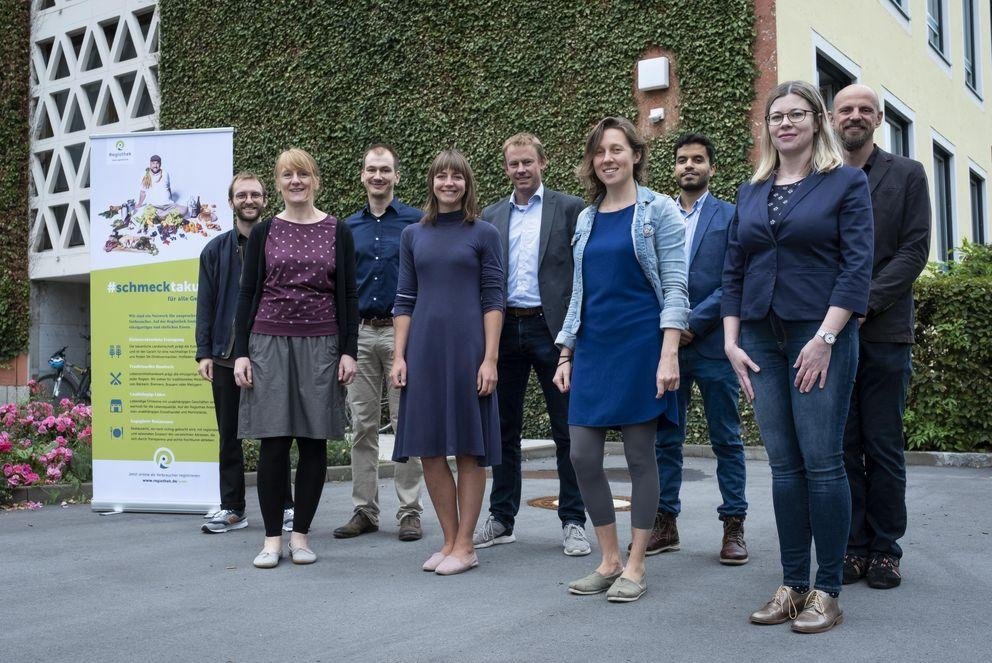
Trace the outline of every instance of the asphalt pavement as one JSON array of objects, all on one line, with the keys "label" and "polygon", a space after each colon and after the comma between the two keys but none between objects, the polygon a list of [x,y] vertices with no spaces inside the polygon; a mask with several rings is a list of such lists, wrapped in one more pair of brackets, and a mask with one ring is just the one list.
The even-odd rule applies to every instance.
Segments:
[{"label": "asphalt pavement", "polygon": [[[988,599],[992,594],[992,469],[909,467],[909,531],[903,540],[903,586],[893,590],[874,590],[863,584],[846,587],[840,598],[846,621],[825,635],[798,635],[783,626],[750,626],[746,616],[766,601],[781,581],[767,463],[748,461],[746,537],[752,561],[741,567],[723,567],[717,561],[722,529],[715,513],[719,500],[713,459],[687,458],[680,524],[681,550],[648,558],[647,595],[633,604],[609,604],[603,596],[571,596],[565,585],[595,568],[597,555],[573,558],[562,555],[556,512],[526,505],[528,499],[557,494],[553,458],[525,462],[524,502],[515,527],[518,542],[480,551],[480,567],[460,576],[442,577],[420,571],[422,561],[439,547],[440,531],[425,491],[425,539],[415,543],[398,542],[393,514],[397,504],[391,480],[380,481],[384,514],[381,531],[349,540],[334,540],[330,531],[351,516],[350,483],[327,483],[310,540],[319,562],[297,567],[286,560],[275,570],[257,570],[250,564],[264,537],[254,491],[249,489],[249,528],[221,535],[202,535],[198,516],[154,514],[97,515],[84,505],[0,513],[0,562],[4,615],[0,620],[0,661],[141,661],[569,661],[891,661],[988,660]],[[618,513],[621,541],[628,541],[629,517]],[[620,479],[612,484],[615,495],[629,495],[629,484]],[[623,468],[623,456],[607,456],[607,467]]]}]

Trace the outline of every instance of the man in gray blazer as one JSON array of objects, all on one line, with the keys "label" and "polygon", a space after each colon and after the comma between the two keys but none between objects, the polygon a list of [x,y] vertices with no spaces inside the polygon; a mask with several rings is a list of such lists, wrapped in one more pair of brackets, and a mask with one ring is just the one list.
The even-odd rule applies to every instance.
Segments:
[{"label": "man in gray blazer", "polygon": [[521,498],[521,436],[526,388],[532,367],[541,385],[556,446],[557,466],[560,485],[558,513],[563,529],[563,552],[569,556],[586,555],[592,552],[584,531],[585,509],[569,457],[568,398],[552,384],[560,354],[553,341],[562,326],[571,293],[573,270],[571,243],[577,217],[584,205],[581,199],[543,187],[542,173],[548,164],[544,148],[538,137],[523,132],[507,139],[503,145],[504,169],[514,188],[512,194],[483,209],[483,218],[494,224],[501,234],[507,278],[507,306],[499,349],[497,393],[501,423],[502,465],[494,466],[489,516],[473,537],[476,549],[515,541],[513,529]]},{"label": "man in gray blazer", "polygon": [[914,342],[914,305],[911,286],[926,265],[930,243],[931,211],[926,174],[920,162],[888,153],[873,144],[872,135],[884,118],[877,94],[869,87],[855,84],[845,88],[836,94],[830,120],[840,139],[846,164],[867,171],[874,216],[874,257],[867,315],[860,326],[859,361],[844,439],[845,464],[852,494],[851,530],[845,556],[843,582],[847,585],[867,576],[869,586],[881,589],[897,587],[901,582],[900,561],[903,552],[897,542],[905,533],[906,525],[903,413],[911,371],[911,349]]}]

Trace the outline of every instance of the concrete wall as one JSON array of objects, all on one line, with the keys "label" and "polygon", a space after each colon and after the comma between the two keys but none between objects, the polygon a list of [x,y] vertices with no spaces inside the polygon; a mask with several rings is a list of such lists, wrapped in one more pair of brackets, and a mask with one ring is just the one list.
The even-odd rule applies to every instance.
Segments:
[{"label": "concrete wall", "polygon": [[85,366],[88,362],[89,342],[79,337],[80,332],[89,335],[89,282],[32,281],[31,290],[31,318],[29,361],[28,370],[31,377],[48,372],[48,357],[63,346],[68,345],[66,354],[67,362]]},{"label": "concrete wall", "polygon": [[[927,42],[926,0],[908,0],[908,19],[889,0],[780,0],[775,3],[778,81],[799,79],[815,82],[815,49],[819,46],[860,69],[859,82],[872,86],[884,96],[904,106],[913,116],[912,156],[925,166],[933,191],[933,146],[935,132],[953,151],[955,246],[964,238],[972,239],[969,166],[992,175],[992,58],[990,54],[990,3],[986,0],[974,1],[980,18],[976,24],[980,98],[965,85],[963,0],[944,0],[948,11],[945,32],[948,42],[946,63]],[[884,148],[888,146],[884,123],[875,134],[875,141]],[[987,237],[989,225],[988,198],[992,181],[987,179],[985,213]],[[936,258],[937,232],[932,233],[931,258]]]}]

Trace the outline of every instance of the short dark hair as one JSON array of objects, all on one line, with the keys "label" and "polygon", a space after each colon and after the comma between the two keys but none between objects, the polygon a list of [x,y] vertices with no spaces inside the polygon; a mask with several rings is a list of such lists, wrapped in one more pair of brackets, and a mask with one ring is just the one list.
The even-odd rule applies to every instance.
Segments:
[{"label": "short dark hair", "polygon": [[713,144],[707,136],[701,133],[686,133],[679,137],[676,142],[673,149],[673,156],[677,157],[678,150],[686,145],[695,144],[702,145],[706,150],[709,161],[711,165],[715,164],[715,149]]},{"label": "short dark hair", "polygon": [[162,161],[160,156],[156,154],[154,154],[149,158],[149,162],[158,162],[160,165]]},{"label": "short dark hair", "polygon": [[360,163],[361,170],[364,170],[366,157],[372,152],[384,151],[389,153],[392,157],[394,162],[393,169],[398,172],[400,169],[400,160],[396,149],[390,144],[381,142],[377,142],[368,146],[363,153]]}]

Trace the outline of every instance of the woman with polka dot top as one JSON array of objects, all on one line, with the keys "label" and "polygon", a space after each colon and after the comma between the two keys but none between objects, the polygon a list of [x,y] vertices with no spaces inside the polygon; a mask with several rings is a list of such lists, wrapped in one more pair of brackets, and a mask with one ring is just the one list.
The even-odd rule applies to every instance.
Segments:
[{"label": "woman with polka dot top", "polygon": [[286,204],[282,212],[252,229],[246,248],[235,328],[235,380],[242,389],[238,437],[261,439],[257,486],[265,530],[264,546],[253,562],[259,568],[275,568],[282,555],[282,510],[287,478],[285,471],[292,439],[296,438],[299,456],[296,478],[296,511],[288,548],[294,564],[307,564],[317,561],[307,536],[323,489],[327,464],[326,440],[344,438],[344,387],[352,381],[356,368],[358,321],[354,242],[348,225],[315,207],[314,200],[320,185],[320,174],[312,155],[294,147],[279,154],[274,171],[276,188]]}]

